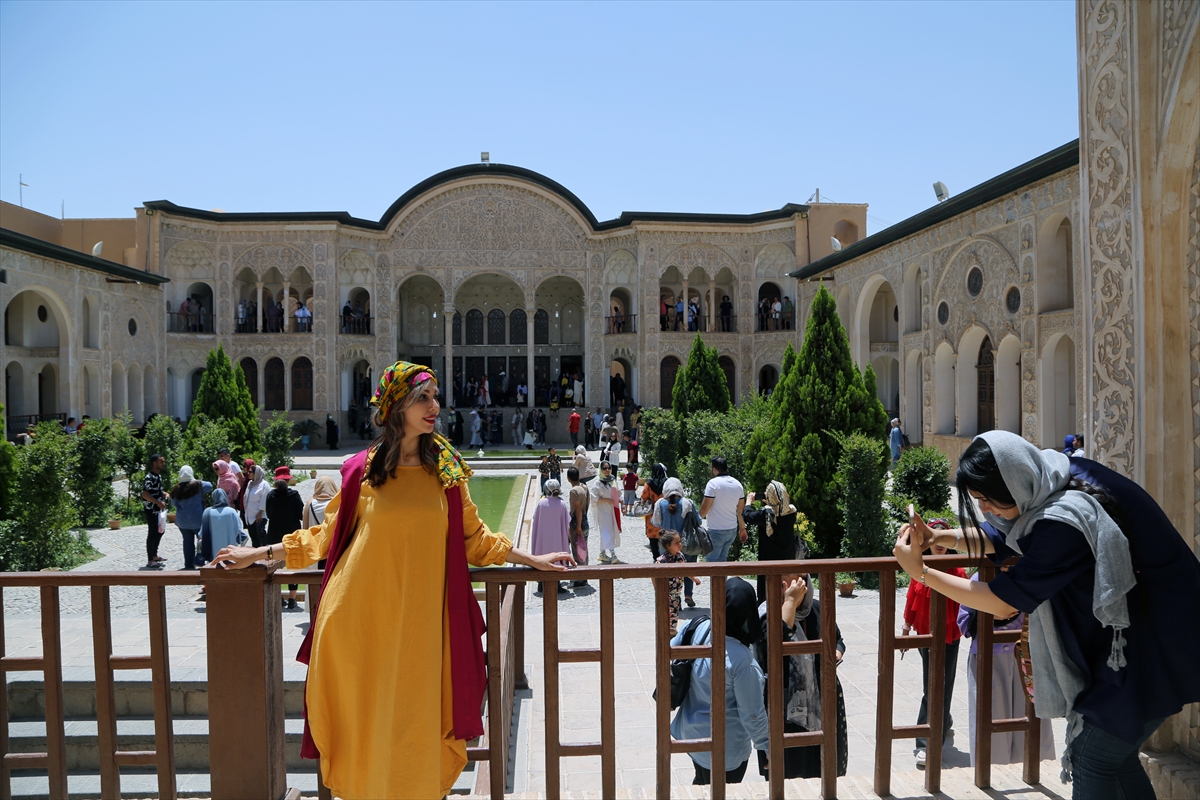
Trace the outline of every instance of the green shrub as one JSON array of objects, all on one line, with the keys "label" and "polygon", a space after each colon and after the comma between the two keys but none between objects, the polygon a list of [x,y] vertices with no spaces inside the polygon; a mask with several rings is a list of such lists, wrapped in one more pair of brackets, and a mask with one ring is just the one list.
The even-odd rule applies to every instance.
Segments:
[{"label": "green shrub", "polygon": [[4,405],[0,403],[0,520],[12,519],[13,514],[12,499],[15,488],[17,457],[16,447],[6,439],[5,432],[6,419],[4,411]]},{"label": "green shrub", "polygon": [[273,413],[262,436],[263,445],[265,452],[263,467],[268,476],[277,467],[286,465],[290,468],[294,463],[291,451],[298,439],[292,432],[292,425],[284,412],[278,411]]},{"label": "green shrub", "polygon": [[951,494],[949,480],[950,460],[936,447],[919,446],[906,449],[893,470],[892,493],[910,498],[921,513],[943,509],[949,506]]},{"label": "green shrub", "polygon": [[[886,474],[890,459],[887,447],[879,437],[856,433],[840,439],[842,445],[836,482],[840,491],[838,504],[845,533],[840,545],[840,556],[847,558],[871,558],[890,554],[894,544],[885,518],[884,501]],[[863,573],[859,582],[871,589],[877,586],[877,573]]]},{"label": "green shrub", "polygon": [[728,462],[729,474],[742,483],[747,492],[763,488],[752,482],[746,459],[747,446],[756,428],[767,423],[770,411],[769,403],[761,395],[748,395],[742,405],[723,413],[700,411],[689,414],[684,432],[688,441],[687,456],[681,459],[678,465],[678,475],[692,498],[702,497],[704,488],[711,477],[711,458],[722,455]]},{"label": "green shrub", "polygon": [[64,433],[57,422],[44,422],[36,425],[34,441],[20,449],[17,474],[17,489],[14,506],[21,569],[38,570],[50,567],[68,567],[72,562],[77,547],[70,529],[79,523],[78,509],[69,489],[78,465],[78,457],[73,438]]},{"label": "green shrub", "polygon": [[146,454],[141,440],[134,438],[131,427],[132,415],[127,410],[113,418],[109,424],[113,440],[114,462],[127,479],[127,502],[141,493],[140,473],[144,470]]},{"label": "green shrub", "polygon": [[831,557],[838,555],[843,534],[843,515],[838,510],[839,489],[836,478],[842,449],[841,438],[858,432],[882,440],[879,428],[885,416],[877,396],[868,390],[862,374],[851,358],[847,336],[837,314],[836,301],[823,286],[814,298],[800,354],[789,346],[785,352],[781,379],[769,401],[771,411],[768,422],[757,427],[746,450],[755,486],[776,478],[788,488],[794,504],[815,525],[816,556]]},{"label": "green shrub", "polygon": [[258,450],[262,447],[257,408],[253,404],[240,365],[234,366],[223,349],[223,344],[209,352],[197,395],[193,405],[193,417],[200,415],[222,423],[228,438],[237,452]]},{"label": "green shrub", "polygon": [[[229,433],[222,421],[211,419],[203,414],[197,414],[192,417],[183,438],[183,443],[179,466],[189,465],[193,468],[196,479],[216,483],[217,476],[211,465],[216,461],[220,450],[231,446]],[[177,476],[164,474],[164,489]]]},{"label": "green shrub", "polygon": [[84,525],[100,525],[107,521],[115,499],[112,483],[117,468],[116,453],[111,421],[107,419],[90,420],[72,438],[79,463],[71,478],[71,488],[78,504],[79,517]]},{"label": "green shrub", "polygon": [[666,467],[669,475],[677,475],[680,439],[680,424],[669,409],[657,408],[644,408],[641,420],[641,434],[639,456],[644,475],[648,477],[654,464],[662,462]]},{"label": "green shrub", "polygon": [[166,461],[163,472],[165,484],[174,482],[182,463],[180,457],[183,447],[183,433],[178,424],[170,417],[163,415],[156,415],[145,425],[144,446],[147,459],[152,454],[162,455]]}]

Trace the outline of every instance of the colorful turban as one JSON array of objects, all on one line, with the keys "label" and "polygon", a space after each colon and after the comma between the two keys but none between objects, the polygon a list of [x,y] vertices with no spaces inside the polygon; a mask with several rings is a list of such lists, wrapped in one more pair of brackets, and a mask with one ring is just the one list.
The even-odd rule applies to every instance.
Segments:
[{"label": "colorful turban", "polygon": [[384,371],[375,394],[370,402],[379,409],[381,423],[385,423],[392,407],[409,393],[413,387],[427,380],[436,380],[433,370],[426,366],[399,360]]}]

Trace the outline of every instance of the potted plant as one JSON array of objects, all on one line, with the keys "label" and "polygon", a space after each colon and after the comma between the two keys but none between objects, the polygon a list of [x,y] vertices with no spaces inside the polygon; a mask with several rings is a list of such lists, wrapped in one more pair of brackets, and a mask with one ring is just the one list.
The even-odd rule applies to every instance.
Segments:
[{"label": "potted plant", "polygon": [[839,592],[842,597],[851,597],[856,587],[856,579],[854,573],[842,572],[837,572],[835,578]]},{"label": "potted plant", "polygon": [[310,437],[319,430],[319,426],[317,422],[311,419],[307,419],[294,423],[293,430],[296,435],[300,436],[302,446],[302,450],[308,450],[308,446],[310,442]]},{"label": "potted plant", "polygon": [[108,524],[110,529],[115,530],[119,529],[122,525],[123,519],[123,513],[119,505],[114,507],[109,519]]},{"label": "potted plant", "polygon": [[315,469],[311,469],[309,475],[310,473],[310,478],[315,480],[317,477],[317,470]]}]

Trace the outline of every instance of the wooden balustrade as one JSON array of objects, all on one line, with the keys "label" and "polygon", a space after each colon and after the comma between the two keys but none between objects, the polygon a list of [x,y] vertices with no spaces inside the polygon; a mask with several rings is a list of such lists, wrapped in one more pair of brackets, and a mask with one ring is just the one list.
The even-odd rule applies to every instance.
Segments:
[{"label": "wooden balustrade", "polygon": [[[119,797],[120,766],[156,766],[160,798],[176,797],[165,587],[207,585],[208,677],[220,689],[208,694],[212,797],[284,797],[285,793],[281,583],[305,583],[310,601],[320,595],[320,571],[282,571],[277,563],[236,571],[213,569],[165,573],[0,573],[0,672],[41,671],[44,679],[47,740],[46,753],[9,753],[8,724],[0,725],[0,800],[9,797],[11,769],[46,769],[50,776],[50,796],[67,796],[67,776],[58,590],[68,586],[90,586],[102,791],[104,797]],[[603,796],[616,793],[615,654],[613,580],[653,579],[656,599],[656,657],[657,795],[670,797],[672,753],[712,752],[713,799],[724,798],[725,704],[714,706],[710,737],[677,742],[670,735],[670,659],[711,657],[713,684],[724,684],[725,609],[722,602],[711,607],[712,635],[709,644],[673,648],[669,629],[667,577],[697,575],[710,578],[712,597],[723,598],[725,579],[749,572],[776,576],[806,571],[820,579],[822,639],[787,643],[772,635],[768,640],[769,763],[783,764],[785,748],[814,745],[822,747],[822,796],[836,797],[836,724],[825,724],[820,732],[784,733],[782,715],[770,711],[783,707],[782,669],[784,656],[820,653],[824,665],[834,665],[837,622],[835,571],[880,573],[879,665],[874,789],[879,795],[889,794],[893,739],[928,736],[926,787],[932,794],[940,790],[945,658],[945,598],[933,593],[930,636],[897,637],[894,558],[785,562],[592,566],[572,570],[570,578],[600,582],[600,644],[591,650],[560,648],[558,594],[548,590],[543,598],[543,626],[547,797],[561,796],[561,759],[580,756],[600,756]],[[468,750],[470,760],[487,763],[475,791],[502,799],[506,786],[515,687],[523,687],[523,624],[526,583],[547,577],[527,568],[473,569],[472,580],[485,584],[489,681],[484,740]],[[1020,632],[992,632],[992,616],[979,613],[979,687],[975,783],[982,788],[990,787],[990,736],[995,732],[1025,731],[1024,780],[1032,784],[1039,779],[1040,726],[1028,701],[1026,718],[991,720],[992,644],[1015,641]],[[559,665],[566,663],[598,663],[600,671],[600,741],[573,743],[561,742]],[[118,751],[113,671],[149,668],[153,679],[155,751]],[[926,725],[893,725],[894,652],[919,647],[930,648],[929,721]],[[112,586],[143,586],[147,588],[151,646],[149,655],[115,656],[113,652],[108,588]],[[3,588],[21,586],[40,589],[43,654],[39,657],[14,657],[4,654]],[[822,720],[836,721],[836,669],[822,669]],[[767,586],[768,631],[781,630],[781,582],[769,579]],[[778,768],[768,776],[771,798],[784,797],[784,772]],[[968,564],[966,556],[943,556],[926,560],[937,568]],[[7,692],[0,692],[0,720],[7,720]],[[990,579],[992,568],[985,564],[980,579]]]}]

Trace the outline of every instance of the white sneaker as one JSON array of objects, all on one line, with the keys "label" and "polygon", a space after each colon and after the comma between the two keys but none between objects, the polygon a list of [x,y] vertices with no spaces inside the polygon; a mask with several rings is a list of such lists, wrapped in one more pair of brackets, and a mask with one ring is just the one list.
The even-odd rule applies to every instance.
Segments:
[{"label": "white sneaker", "polygon": [[926,769],[926,750],[922,749],[916,752],[916,765],[918,769]]}]

